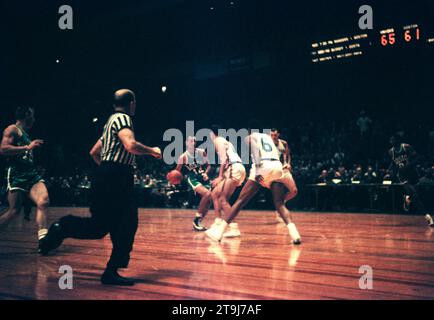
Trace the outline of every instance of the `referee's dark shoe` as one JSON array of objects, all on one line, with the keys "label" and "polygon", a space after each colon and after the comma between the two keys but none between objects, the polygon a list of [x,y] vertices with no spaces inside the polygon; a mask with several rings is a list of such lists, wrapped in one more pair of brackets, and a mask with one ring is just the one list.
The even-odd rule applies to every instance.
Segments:
[{"label": "referee's dark shoe", "polygon": [[120,276],[117,271],[112,269],[106,269],[101,278],[101,283],[105,285],[109,285],[128,286],[132,286],[135,284],[134,280],[124,277]]},{"label": "referee's dark shoe", "polygon": [[193,221],[193,230],[198,231],[205,231],[208,229],[202,225],[201,222],[202,218],[200,217],[195,217],[195,219]]},{"label": "referee's dark shoe", "polygon": [[42,255],[46,255],[47,254],[51,251],[59,247],[62,243],[64,239],[59,222],[54,222],[51,226],[48,231],[47,236],[42,239],[41,240],[39,244],[39,251]]}]

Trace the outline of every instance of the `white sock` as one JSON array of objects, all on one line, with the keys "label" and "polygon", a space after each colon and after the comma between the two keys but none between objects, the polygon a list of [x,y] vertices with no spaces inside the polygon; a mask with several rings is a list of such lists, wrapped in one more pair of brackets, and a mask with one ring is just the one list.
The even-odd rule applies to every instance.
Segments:
[{"label": "white sock", "polygon": [[224,220],[220,218],[216,218],[215,220],[215,224],[218,225]]},{"label": "white sock", "polygon": [[42,239],[47,235],[48,231],[47,229],[40,229],[38,232],[38,240],[41,240]]},{"label": "white sock", "polygon": [[426,217],[425,215],[427,222],[428,220],[429,225],[433,225],[434,223],[432,216],[430,214],[426,214]]}]

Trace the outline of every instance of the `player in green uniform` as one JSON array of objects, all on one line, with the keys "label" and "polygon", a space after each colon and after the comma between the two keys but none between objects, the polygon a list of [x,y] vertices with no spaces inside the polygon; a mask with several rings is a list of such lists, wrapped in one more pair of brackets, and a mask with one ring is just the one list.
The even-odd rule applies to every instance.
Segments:
[{"label": "player in green uniform", "polygon": [[18,107],[16,111],[16,123],[7,127],[4,131],[0,147],[0,154],[6,157],[6,179],[8,196],[9,208],[0,215],[0,230],[4,229],[21,211],[24,198],[27,194],[36,206],[36,219],[38,226],[38,238],[40,243],[47,233],[47,210],[49,203],[48,191],[42,178],[33,162],[33,149],[41,146],[44,141],[37,139],[32,141],[27,131],[31,129],[35,121],[33,108],[28,107]]},{"label": "player in green uniform", "polygon": [[202,220],[206,215],[212,203],[212,199],[210,190],[211,188],[210,181],[208,175],[211,168],[205,150],[201,149],[195,147],[196,143],[195,137],[189,136],[187,139],[186,144],[187,150],[178,159],[176,170],[182,173],[184,172],[187,177],[187,182],[194,192],[201,196],[201,200],[199,204],[198,211],[193,222],[193,229],[197,231],[206,231],[206,229],[201,223]]}]

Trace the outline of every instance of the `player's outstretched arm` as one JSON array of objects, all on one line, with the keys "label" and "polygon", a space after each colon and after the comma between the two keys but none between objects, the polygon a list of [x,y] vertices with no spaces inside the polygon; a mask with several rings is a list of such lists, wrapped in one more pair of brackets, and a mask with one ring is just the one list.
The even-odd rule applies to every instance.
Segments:
[{"label": "player's outstretched arm", "polygon": [[15,146],[14,143],[15,139],[18,135],[18,129],[12,125],[5,129],[0,146],[0,155],[11,156],[21,154],[40,146],[43,144],[43,140],[38,139],[34,140],[27,146]]},{"label": "player's outstretched arm", "polygon": [[136,140],[134,134],[132,130],[128,128],[125,128],[119,131],[118,135],[126,150],[130,153],[137,155],[150,155],[156,158],[161,158],[161,152],[160,148],[156,147],[149,147],[144,145]]}]

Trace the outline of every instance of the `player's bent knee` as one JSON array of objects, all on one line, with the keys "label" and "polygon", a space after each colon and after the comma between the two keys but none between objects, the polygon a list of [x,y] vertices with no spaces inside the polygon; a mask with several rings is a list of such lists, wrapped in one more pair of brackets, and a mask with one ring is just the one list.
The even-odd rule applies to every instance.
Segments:
[{"label": "player's bent knee", "polygon": [[211,199],[212,197],[212,192],[211,191],[207,191],[204,195],[203,197],[207,199]]},{"label": "player's bent knee", "polygon": [[49,198],[47,197],[45,197],[40,199],[36,202],[36,206],[39,208],[37,209],[47,209],[49,207],[50,203]]},{"label": "player's bent knee", "polygon": [[223,196],[219,196],[218,200],[221,205],[225,205],[227,202],[226,198]]},{"label": "player's bent knee", "polygon": [[214,201],[218,201],[219,197],[219,195],[215,192],[211,192],[211,197]]}]

